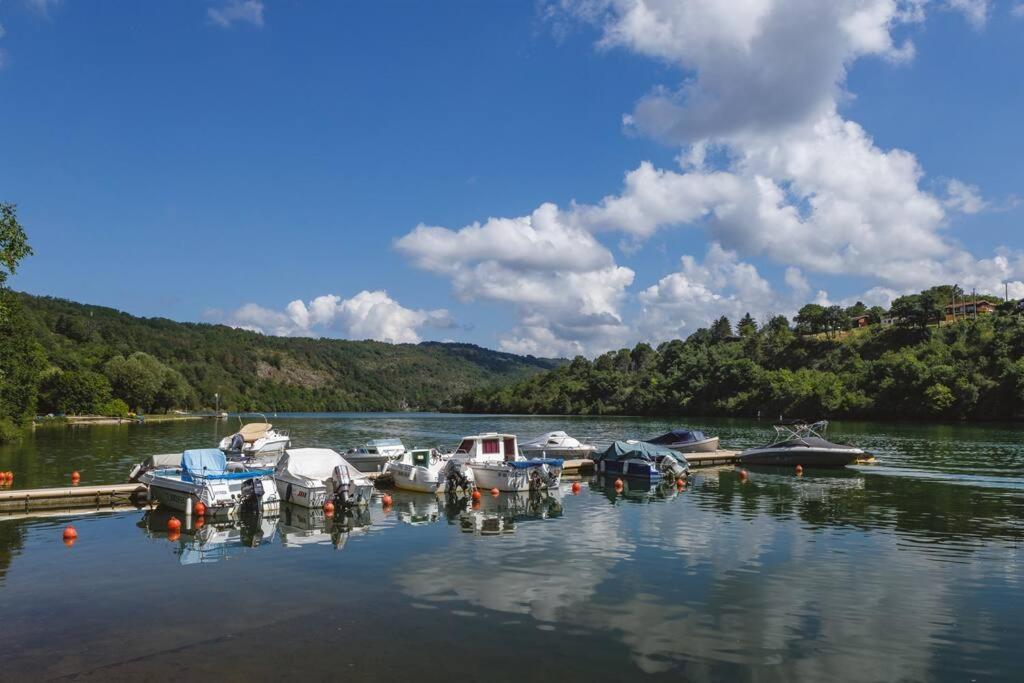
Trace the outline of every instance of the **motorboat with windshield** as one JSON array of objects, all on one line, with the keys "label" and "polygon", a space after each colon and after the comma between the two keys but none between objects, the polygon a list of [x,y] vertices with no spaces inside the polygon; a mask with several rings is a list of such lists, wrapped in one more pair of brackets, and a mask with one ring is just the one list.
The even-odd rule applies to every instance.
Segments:
[{"label": "motorboat with windshield", "polygon": [[196,502],[203,502],[208,515],[231,514],[243,508],[258,511],[276,509],[280,500],[272,469],[252,470],[246,469],[237,463],[228,463],[224,453],[218,449],[196,449],[183,451],[177,466],[152,469],[140,475],[138,480],[149,487],[151,497],[168,507],[188,513],[192,511]]},{"label": "motorboat with windshield", "polygon": [[391,474],[396,488],[412,491],[428,493],[454,492],[460,489],[465,493],[470,493],[474,480],[473,470],[467,465],[467,458],[441,453],[438,449],[428,448],[416,448],[406,452],[397,459],[389,462],[386,471]]},{"label": "motorboat with windshield", "polygon": [[595,446],[583,443],[563,431],[553,431],[519,444],[520,453],[528,457],[555,457],[567,459],[582,459],[591,458],[597,450]]},{"label": "motorboat with windshield", "polygon": [[557,488],[560,481],[564,460],[559,458],[527,458],[519,453],[516,436],[510,434],[487,433],[464,437],[452,458],[466,461],[473,474],[476,487],[486,490],[495,488],[501,491],[525,491]]},{"label": "motorboat with windshield", "polygon": [[390,462],[402,456],[407,450],[399,438],[381,438],[371,440],[361,447],[349,449],[344,454],[345,459],[357,469],[362,472],[371,473],[379,473],[384,472]]},{"label": "motorboat with windshield", "polygon": [[233,434],[226,436],[221,440],[218,447],[230,457],[250,459],[259,458],[262,464],[273,467],[276,460],[284,450],[290,446],[290,436],[286,430],[277,429],[262,416],[265,421],[243,424],[238,431]]},{"label": "motorboat with windshield", "polygon": [[702,453],[715,452],[719,446],[719,437],[708,437],[702,431],[682,428],[672,430],[660,436],[646,440],[647,443],[663,446],[682,453]]},{"label": "motorboat with windshield", "polygon": [[744,465],[791,466],[833,468],[844,467],[868,456],[862,449],[851,446],[832,443],[825,438],[828,422],[823,420],[811,423],[803,420],[787,420],[775,424],[776,438],[768,445],[743,451],[737,458],[738,463]]},{"label": "motorboat with windshield", "polygon": [[597,474],[640,478],[648,480],[659,480],[663,478],[675,479],[686,476],[689,471],[689,465],[684,455],[670,448],[646,442],[632,441],[614,441],[606,450],[595,456]]},{"label": "motorboat with windshield", "polygon": [[277,465],[275,472],[276,485],[282,500],[309,508],[321,508],[328,500],[342,507],[369,505],[374,488],[373,482],[336,452],[326,448],[301,448],[286,450]]}]

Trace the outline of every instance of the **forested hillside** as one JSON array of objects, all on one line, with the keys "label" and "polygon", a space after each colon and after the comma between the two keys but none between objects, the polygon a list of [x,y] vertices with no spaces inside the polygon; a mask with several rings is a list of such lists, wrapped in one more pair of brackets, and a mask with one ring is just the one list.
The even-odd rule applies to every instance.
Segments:
[{"label": "forested hillside", "polygon": [[1024,419],[1024,322],[1014,301],[1000,306],[1000,312],[939,324],[944,301],[956,292],[946,286],[895,300],[890,315],[897,315],[897,324],[850,329],[852,316],[837,307],[805,306],[792,327],[784,316],[776,316],[760,327],[747,315],[734,333],[729,321],[721,318],[709,329],[701,329],[684,341],[673,340],[652,348],[648,343],[604,354],[592,361],[577,356],[570,364],[510,386],[466,392],[448,408],[463,411],[565,414],[755,415],[801,417],[873,417],[891,419]]},{"label": "forested hillside", "polygon": [[[181,323],[159,318],[140,318],[108,308],[12,292],[7,296],[12,315],[6,333],[35,341],[37,348],[23,348],[16,368],[27,393],[32,391],[30,376],[38,377],[34,410],[40,413],[115,413],[124,410],[155,412],[178,408],[212,408],[219,392],[221,409],[276,411],[346,411],[434,409],[454,395],[480,385],[507,382],[558,366],[559,361],[512,355],[467,344],[446,343],[392,344],[370,341],[273,337],[220,325]],[[33,397],[21,396],[23,405]]]}]

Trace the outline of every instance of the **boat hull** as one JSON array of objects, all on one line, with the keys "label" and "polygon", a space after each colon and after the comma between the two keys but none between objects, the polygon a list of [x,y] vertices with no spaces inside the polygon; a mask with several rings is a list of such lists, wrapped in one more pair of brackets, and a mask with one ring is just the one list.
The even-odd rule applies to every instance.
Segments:
[{"label": "boat hull", "polygon": [[387,464],[392,460],[391,456],[377,454],[373,455],[366,455],[347,453],[342,457],[360,472],[369,473],[378,473],[382,472]]},{"label": "boat hull", "polygon": [[689,443],[673,444],[667,447],[681,453],[705,453],[718,451],[719,445],[719,438],[717,436]]},{"label": "boat hull", "polygon": [[520,446],[520,451],[524,456],[529,458],[536,457],[545,457],[567,459],[592,459],[596,451],[595,447],[581,448],[568,448],[535,446]]},{"label": "boat hull", "polygon": [[662,473],[657,467],[646,461],[637,458],[636,460],[614,461],[601,460],[597,464],[597,473],[604,475],[610,475],[655,481],[662,479]]},{"label": "boat hull", "polygon": [[[207,514],[213,516],[235,514],[245,503],[242,485],[245,480],[216,480],[191,482],[168,476],[148,476],[141,480],[148,484],[151,496],[164,506],[182,512],[190,512],[197,502],[202,502],[207,509]],[[257,505],[263,511],[275,509],[281,500],[272,476],[256,477],[262,483],[263,494]]]},{"label": "boat hull", "polygon": [[[322,508],[327,501],[336,502],[336,497],[334,489],[323,482],[301,481],[295,478],[280,475],[277,479],[277,489],[282,500],[306,508]],[[373,483],[366,481],[350,483],[348,491],[348,506],[363,506],[369,504],[374,490]]]},{"label": "boat hull", "polygon": [[[474,464],[470,462],[469,466],[473,473],[476,486],[481,489],[496,489],[507,492],[520,492],[538,489],[556,489],[560,481],[562,470],[561,466],[543,466],[539,465],[535,468],[515,468],[499,463]],[[543,468],[540,477],[534,477],[531,473],[539,468]]]},{"label": "boat hull", "polygon": [[865,456],[863,450],[850,448],[846,449],[822,449],[794,447],[782,449],[761,448],[745,451],[737,457],[737,463],[744,465],[761,466],[782,466],[793,467],[797,465],[804,467],[833,468],[840,468],[854,463]]}]

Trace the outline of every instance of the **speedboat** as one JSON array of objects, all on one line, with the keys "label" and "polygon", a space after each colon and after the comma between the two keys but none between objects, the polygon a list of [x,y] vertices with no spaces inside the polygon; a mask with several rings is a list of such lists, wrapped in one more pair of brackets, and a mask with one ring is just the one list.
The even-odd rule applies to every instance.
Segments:
[{"label": "speedboat", "polygon": [[272,470],[247,470],[242,467],[230,467],[223,452],[217,449],[185,450],[180,457],[179,466],[150,470],[139,476],[139,481],[149,486],[150,495],[165,506],[188,513],[192,511],[197,502],[203,502],[209,515],[232,514],[243,508],[260,511],[276,508],[280,501]]},{"label": "speedboat", "polygon": [[686,476],[689,470],[689,465],[684,455],[667,447],[639,441],[615,441],[607,449],[595,457],[597,474],[641,478],[649,480],[659,480],[663,478],[670,478],[674,479]]},{"label": "speedboat", "polygon": [[577,439],[570,436],[565,431],[553,431],[519,444],[520,451],[524,456],[545,457],[557,457],[569,459],[591,458],[597,449],[591,445],[582,443]]},{"label": "speedboat", "polygon": [[399,438],[383,438],[369,441],[362,447],[350,449],[345,452],[344,456],[348,462],[361,472],[383,472],[387,467],[388,463],[400,457],[407,451]]},{"label": "speedboat", "polygon": [[686,429],[674,429],[660,436],[645,441],[648,443],[663,446],[682,453],[704,453],[717,451],[719,444],[719,437],[707,437],[702,431]]},{"label": "speedboat", "polygon": [[436,449],[411,449],[395,460],[390,461],[387,465],[387,471],[392,475],[395,488],[428,493],[436,493],[461,489],[468,494],[473,486],[474,476],[472,470],[467,466],[465,457],[456,457],[451,454],[443,454]]},{"label": "speedboat", "polygon": [[324,448],[287,449],[277,464],[275,472],[276,485],[282,500],[309,508],[322,508],[326,502],[331,501],[343,507],[368,505],[374,489],[373,482],[333,450]]},{"label": "speedboat", "polygon": [[241,455],[250,458],[256,456],[266,457],[272,455],[279,456],[282,451],[290,446],[290,437],[288,431],[275,429],[264,417],[264,422],[256,422],[245,424],[234,434],[224,437],[220,442],[218,447],[227,454]]},{"label": "speedboat", "polygon": [[743,451],[736,459],[741,465],[793,466],[833,468],[844,467],[868,455],[863,450],[852,446],[835,444],[824,438],[829,422],[821,421],[811,423],[801,420],[788,420],[773,425],[776,431],[776,438],[768,445]]},{"label": "speedboat", "polygon": [[129,482],[137,482],[144,473],[159,469],[168,469],[179,467],[181,463],[182,453],[169,453],[167,454],[158,454],[150,456],[140,463],[134,465],[129,474]]},{"label": "speedboat", "polygon": [[452,458],[465,460],[473,473],[476,486],[483,489],[496,488],[500,491],[526,491],[558,488],[564,460],[557,458],[527,458],[519,454],[516,435],[491,433],[464,437]]}]

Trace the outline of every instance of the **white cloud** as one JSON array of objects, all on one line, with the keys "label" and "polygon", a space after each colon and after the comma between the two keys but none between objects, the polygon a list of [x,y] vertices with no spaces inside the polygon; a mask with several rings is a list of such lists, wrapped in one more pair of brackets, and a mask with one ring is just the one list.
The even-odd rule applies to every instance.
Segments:
[{"label": "white cloud", "polygon": [[989,4],[989,0],[947,0],[946,4],[948,8],[962,13],[968,21],[974,28],[979,29],[983,28],[987,21],[990,8]]},{"label": "white cloud", "polygon": [[1011,9],[1011,15],[1016,18],[1024,18],[1024,2],[1018,3]]},{"label": "white cloud", "polygon": [[546,203],[527,216],[515,218],[493,218],[455,230],[421,225],[395,242],[396,248],[421,268],[450,279],[455,292],[461,299],[499,301],[517,306],[518,322],[498,331],[501,349],[538,355],[571,355],[605,349],[628,335],[619,312],[626,288],[633,282],[634,271],[616,264],[610,251],[585,230],[572,224],[556,206]]},{"label": "white cloud", "polygon": [[452,327],[454,323],[447,310],[417,310],[405,308],[383,291],[364,291],[348,299],[331,294],[317,297],[308,302],[297,300],[290,302],[283,312],[267,308],[254,303],[247,303],[226,317],[226,322],[237,327],[280,336],[309,336],[318,332],[336,332],[347,338],[358,339],[371,339],[396,343],[416,343],[420,341],[419,330],[424,327],[441,328]]},{"label": "white cloud", "polygon": [[988,203],[981,197],[978,186],[970,185],[956,179],[947,182],[947,197],[943,202],[946,207],[952,210],[967,214],[979,213],[989,207]]},{"label": "white cloud", "polygon": [[216,7],[207,8],[207,16],[210,22],[221,27],[227,28],[237,23],[247,23],[260,28],[264,25],[264,6],[262,0],[230,0]]}]

